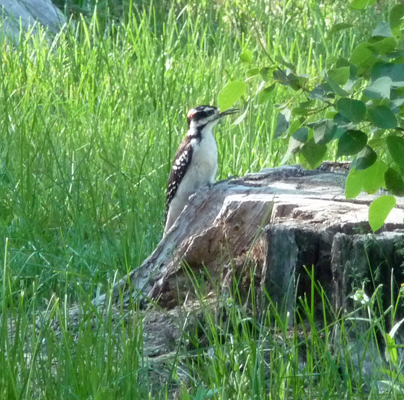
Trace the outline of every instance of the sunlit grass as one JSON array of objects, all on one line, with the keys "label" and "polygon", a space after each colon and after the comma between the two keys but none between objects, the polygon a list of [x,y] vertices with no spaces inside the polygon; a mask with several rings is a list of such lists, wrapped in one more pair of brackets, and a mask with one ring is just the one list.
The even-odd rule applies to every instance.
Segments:
[{"label": "sunlit grass", "polygon": [[[1,131],[0,166],[1,205],[0,228],[1,236],[10,238],[10,251],[19,266],[21,279],[30,281],[39,276],[48,283],[41,286],[49,297],[51,290],[58,292],[75,279],[106,282],[117,268],[121,274],[134,268],[149,254],[161,236],[164,210],[165,187],[174,152],[186,130],[186,111],[198,104],[217,104],[218,93],[228,81],[244,79],[250,66],[240,62],[239,55],[246,48],[254,51],[254,66],[263,67],[271,63],[265,52],[274,60],[278,54],[295,63],[300,73],[316,75],[322,70],[328,54],[346,54],[355,43],[355,31],[329,36],[325,33],[328,26],[343,15],[344,10],[333,5],[318,6],[314,3],[275,3],[269,8],[269,3],[261,1],[248,8],[247,3],[191,4],[183,8],[179,2],[168,9],[159,4],[157,8],[133,9],[125,26],[116,21],[102,29],[96,14],[89,20],[79,18],[51,41],[41,32],[29,35],[15,48],[3,41],[3,60],[0,66]],[[254,95],[261,82],[256,79],[249,81],[249,112],[242,124],[233,127],[230,120],[216,128],[220,157],[219,179],[277,165],[285,151],[287,139],[271,140],[278,111],[275,106],[293,98],[296,93],[279,86],[268,103],[258,106]],[[372,14],[367,13],[358,24],[357,32],[361,33]],[[245,97],[237,106],[244,107]]]},{"label": "sunlit grass", "polygon": [[[386,351],[389,355],[384,362],[381,350],[383,339],[377,339],[377,335],[387,336],[380,296],[382,290],[376,290],[372,299],[367,299],[359,290],[354,310],[344,317],[334,313],[325,294],[312,279],[312,291],[320,300],[314,304],[311,294],[297,299],[296,313],[285,313],[267,297],[267,305],[263,309],[250,299],[247,308],[239,304],[236,284],[233,289],[233,295],[212,311],[212,304],[203,300],[203,288],[198,285],[198,277],[194,277],[193,284],[201,311],[195,320],[192,312],[186,311],[182,320],[166,316],[167,322],[180,332],[180,340],[172,343],[172,351],[159,358],[150,349],[154,341],[144,338],[147,315],[158,310],[158,305],[146,311],[126,311],[118,304],[113,307],[107,295],[105,307],[98,308],[91,302],[93,295],[77,288],[77,300],[82,313],[79,320],[69,316],[70,301],[65,297],[52,297],[46,307],[41,306],[41,294],[34,284],[31,294],[20,291],[9,268],[11,264],[6,257],[4,266],[1,297],[0,344],[0,396],[9,399],[51,399],[60,398],[89,399],[205,399],[310,399],[314,398],[401,399],[403,394],[402,361],[393,353],[397,350],[394,340]],[[312,317],[320,305],[324,311],[323,322]],[[397,303],[392,309],[393,322],[397,311]],[[157,337],[163,332],[157,331],[153,334]],[[164,317],[164,312],[160,311],[159,318]]]},{"label": "sunlit grass", "polygon": [[[271,63],[265,52],[273,59],[281,55],[296,65],[299,73],[317,75],[324,68],[328,55],[349,54],[358,36],[368,35],[387,11],[382,6],[364,14],[349,13],[343,2],[262,1],[184,2],[148,4],[143,8],[122,9],[122,20],[104,10],[78,18],[55,37],[49,38],[41,31],[23,36],[18,46],[3,40],[0,67],[0,237],[7,250],[0,252],[4,262],[1,295],[2,305],[0,387],[4,398],[145,398],[150,388],[136,373],[148,370],[143,364],[139,334],[120,332],[122,342],[110,343],[111,320],[102,320],[99,331],[94,332],[84,323],[79,342],[73,354],[69,334],[54,340],[46,324],[38,332],[33,330],[32,323],[39,312],[48,309],[61,318],[70,304],[77,300],[90,311],[90,302],[97,290],[104,293],[115,279],[137,267],[154,248],[162,234],[166,183],[174,153],[185,131],[187,110],[199,104],[217,104],[218,93],[229,80],[245,79],[251,66],[241,63],[238,56],[246,48],[254,51],[254,66],[264,67]],[[250,80],[248,96],[237,105],[242,108],[249,99],[249,112],[241,125],[231,126],[231,119],[216,128],[220,163],[217,179],[253,172],[279,164],[287,146],[287,139],[272,141],[278,106],[296,94],[283,87],[277,88],[269,102],[258,106],[255,93],[261,82]],[[201,360],[205,384],[223,391],[220,398],[234,398],[235,388],[260,374],[254,384],[254,394],[263,389],[265,380],[259,363],[260,351],[258,347],[245,372],[235,371],[234,390],[227,387],[228,370],[214,358]],[[355,29],[331,36],[326,33],[329,26],[344,19],[355,22]],[[14,342],[8,342],[5,322],[9,316],[19,321],[19,333]],[[27,339],[39,365],[26,361],[22,343]],[[49,358],[39,359],[44,337]],[[291,368],[278,351],[280,366],[286,372]],[[254,344],[239,336],[248,348]],[[211,377],[208,366],[220,374]],[[287,385],[282,387],[283,398],[287,397]],[[210,325],[211,336],[218,334]],[[51,357],[59,360],[56,368]],[[235,313],[233,323],[240,323]],[[77,2],[78,10],[85,4]],[[115,353],[122,346],[122,354]],[[145,385],[138,385],[139,378]]]}]

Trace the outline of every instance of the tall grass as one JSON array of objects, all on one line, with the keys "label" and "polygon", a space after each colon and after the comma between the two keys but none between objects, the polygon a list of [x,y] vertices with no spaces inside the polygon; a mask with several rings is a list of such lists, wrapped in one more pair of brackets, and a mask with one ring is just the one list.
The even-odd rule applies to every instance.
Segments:
[{"label": "tall grass", "polygon": [[[50,41],[42,31],[28,33],[16,47],[4,40],[2,44],[3,61],[0,65],[0,162],[0,188],[1,192],[0,237],[10,237],[9,248],[20,279],[29,284],[39,277],[44,295],[49,297],[52,291],[74,293],[77,280],[83,285],[88,281],[107,282],[117,268],[122,274],[138,265],[151,251],[160,237],[163,223],[165,185],[175,150],[186,128],[185,116],[188,109],[198,104],[215,104],[219,91],[230,80],[243,78],[250,67],[239,62],[239,55],[245,47],[254,50],[255,65],[269,65],[262,45],[273,58],[279,54],[293,61],[301,73],[315,73],[322,70],[327,54],[347,53],[355,42],[355,37],[377,21],[372,13],[364,14],[357,24],[357,31],[328,37],[325,32],[327,27],[348,11],[343,7],[313,2],[256,2],[250,7],[246,1],[216,3],[175,3],[170,7],[161,2],[140,10],[133,5],[125,22],[109,20],[108,30],[95,13],[90,20],[81,17]],[[271,141],[277,112],[275,107],[294,95],[282,87],[277,89],[271,101],[258,107],[254,97],[247,117],[242,124],[232,128],[229,121],[216,128],[220,155],[219,179],[276,165],[285,150],[286,140]],[[260,82],[250,82],[250,97],[254,94]]]},{"label": "tall grass", "polygon": [[[38,330],[31,326],[39,312],[46,309],[62,321],[66,310],[73,301],[78,301],[91,312],[90,300],[97,291],[105,292],[115,279],[138,266],[160,240],[163,224],[165,187],[173,156],[186,128],[185,116],[188,109],[200,104],[216,104],[218,93],[229,80],[243,79],[249,67],[238,60],[245,47],[254,50],[254,65],[265,66],[269,63],[263,48],[273,57],[280,55],[294,62],[300,73],[312,74],[322,70],[329,55],[348,54],[358,36],[367,35],[387,10],[381,6],[365,14],[349,14],[343,2],[261,1],[240,1],[159,2],[111,10],[111,3],[102,10],[100,2],[83,17],[76,12],[74,21],[51,39],[40,29],[23,35],[18,45],[2,40],[2,59],[0,63],[0,237],[5,250],[0,252],[3,263],[1,298],[2,314],[0,348],[0,389],[4,398],[144,398],[151,389],[141,351],[141,319],[131,325],[135,333],[116,327],[110,319],[101,320],[99,330],[93,331],[88,323],[81,325],[78,344],[74,346],[66,328],[62,337],[55,338],[46,323]],[[249,86],[250,106],[247,117],[241,125],[231,126],[230,119],[216,128],[220,158],[218,179],[275,166],[285,151],[287,140],[271,141],[277,114],[276,105],[285,102],[293,95],[284,88],[277,88],[272,99],[259,107],[254,95],[260,83],[252,81]],[[244,370],[228,369],[224,355],[207,358],[201,353],[198,363],[201,379],[193,378],[192,392],[217,398],[248,398],[234,394],[246,388],[257,394],[264,389],[265,378],[261,363],[265,354],[249,337],[240,332],[236,338],[251,353]],[[279,389],[279,398],[287,398],[289,391],[289,375],[306,383],[298,369],[293,351],[285,354],[279,345],[271,355],[271,372],[280,368],[282,378],[270,390]],[[342,19],[355,22],[355,29],[333,36],[327,35],[327,27]],[[10,342],[6,330],[8,317],[17,321],[15,339]],[[210,323],[210,339],[216,351],[220,351],[221,337]],[[231,321],[238,326],[241,316],[234,314]],[[30,343],[30,356],[25,353],[25,340]],[[233,335],[225,335],[226,340],[234,341]],[[48,356],[42,359],[44,345]],[[293,386],[295,396],[301,393]]]},{"label": "tall grass", "polygon": [[[215,312],[205,304],[197,279],[193,282],[202,312],[193,324],[178,320],[176,330],[180,332],[180,340],[174,341],[172,351],[159,358],[150,351],[150,339],[144,339],[147,314],[155,311],[126,313],[108,305],[105,311],[98,310],[91,303],[92,295],[78,290],[78,300],[84,312],[79,322],[69,320],[68,312],[69,302],[67,298],[52,298],[45,311],[39,307],[40,292],[36,290],[29,296],[23,292],[16,293],[14,278],[8,269],[6,260],[3,272],[3,285],[1,294],[0,377],[0,396],[9,399],[173,399],[303,399],[321,398],[328,399],[352,398],[359,399],[401,399],[403,395],[402,361],[397,355],[397,346],[393,338],[386,350],[386,361],[376,335],[381,334],[387,339],[387,332],[383,323],[384,311],[379,309],[380,289],[369,300],[361,291],[357,292],[355,309],[345,317],[333,314],[325,294],[312,278],[312,291],[319,295],[324,312],[324,321],[314,321],[313,316],[319,304],[314,304],[310,296],[298,299],[299,306],[294,314],[281,315],[277,306],[267,299],[269,305],[263,312],[250,303],[251,310],[247,311],[230,298]],[[192,312],[184,320],[192,321]],[[60,327],[54,332],[55,320]],[[163,332],[155,332],[157,338]]]}]

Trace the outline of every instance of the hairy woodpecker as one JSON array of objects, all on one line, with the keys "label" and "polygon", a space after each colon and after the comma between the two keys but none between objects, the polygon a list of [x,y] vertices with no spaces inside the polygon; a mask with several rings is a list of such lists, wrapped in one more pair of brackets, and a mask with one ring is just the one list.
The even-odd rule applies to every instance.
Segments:
[{"label": "hairy woodpecker", "polygon": [[166,234],[178,217],[187,203],[190,195],[196,192],[202,185],[214,183],[216,174],[218,169],[217,152],[217,144],[212,131],[213,127],[218,123],[221,118],[239,111],[235,109],[229,109],[221,113],[218,108],[211,106],[197,106],[189,111],[187,118],[188,124],[188,132],[178,148],[169,177],[167,189],[165,223],[164,231]]}]

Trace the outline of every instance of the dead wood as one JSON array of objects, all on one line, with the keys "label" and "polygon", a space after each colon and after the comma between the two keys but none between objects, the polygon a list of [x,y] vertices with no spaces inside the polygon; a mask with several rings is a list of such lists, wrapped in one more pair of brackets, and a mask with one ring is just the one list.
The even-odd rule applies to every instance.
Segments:
[{"label": "dead wood", "polygon": [[[191,197],[188,205],[172,228],[149,257],[115,286],[112,295],[112,301],[130,303],[135,297],[144,305],[149,299],[158,300],[160,306],[169,309],[183,303],[184,299],[192,294],[193,286],[189,278],[203,276],[206,290],[214,290],[213,283],[220,282],[223,290],[231,286],[234,275],[240,274],[241,293],[249,288],[251,275],[259,287],[266,290],[273,299],[280,302],[286,293],[294,291],[293,276],[302,272],[302,268],[314,266],[316,277],[324,286],[338,308],[346,304],[341,298],[347,295],[347,260],[353,257],[341,241],[366,241],[368,237],[380,243],[384,240],[393,240],[396,248],[404,226],[404,203],[401,199],[389,216],[383,228],[376,234],[372,234],[368,222],[368,205],[381,194],[373,195],[362,194],[353,200],[347,200],[343,194],[348,165],[344,163],[326,163],[316,170],[308,171],[298,166],[287,166],[269,169],[237,179],[217,183],[209,188],[203,188]],[[397,255],[392,256],[399,265],[403,260]],[[368,269],[368,264],[359,266],[359,258],[356,263],[358,268]],[[392,237],[383,232],[395,232]],[[254,274],[250,274],[250,268],[254,268]],[[289,297],[289,308],[293,300]],[[390,243],[388,252],[393,250]],[[105,301],[103,297],[96,302]],[[302,282],[302,290],[306,290]]]}]

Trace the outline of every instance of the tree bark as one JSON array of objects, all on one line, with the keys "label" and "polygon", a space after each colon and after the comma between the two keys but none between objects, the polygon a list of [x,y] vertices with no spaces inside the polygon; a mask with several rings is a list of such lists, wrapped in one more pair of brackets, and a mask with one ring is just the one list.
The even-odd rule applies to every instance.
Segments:
[{"label": "tree bark", "polygon": [[[367,279],[371,270],[379,268],[398,271],[403,259],[399,244],[403,239],[404,202],[400,199],[381,230],[373,235],[368,222],[368,205],[380,195],[368,195],[363,193],[353,200],[347,200],[343,194],[348,165],[344,163],[326,163],[316,170],[308,171],[298,166],[287,166],[269,169],[237,179],[217,183],[209,188],[203,188],[190,198],[189,203],[172,228],[162,239],[153,253],[137,268],[120,281],[113,289],[112,300],[128,304],[135,299],[143,306],[151,299],[158,301],[161,307],[170,309],[183,303],[186,298],[192,297],[194,287],[190,277],[208,293],[215,290],[215,283],[220,282],[221,290],[230,290],[234,276],[238,277],[240,296],[246,296],[252,279],[261,292],[267,292],[275,303],[283,304],[289,311],[293,306],[295,292],[302,295],[308,291],[311,284],[304,269],[313,270],[316,279],[337,308],[346,307],[352,281],[352,269],[360,271],[360,279]],[[375,242],[381,251],[375,253],[370,269],[366,245],[370,241]],[[100,297],[97,302],[105,301],[105,297]],[[300,284],[296,288],[297,277]]]}]

